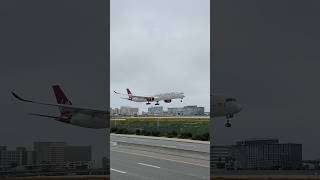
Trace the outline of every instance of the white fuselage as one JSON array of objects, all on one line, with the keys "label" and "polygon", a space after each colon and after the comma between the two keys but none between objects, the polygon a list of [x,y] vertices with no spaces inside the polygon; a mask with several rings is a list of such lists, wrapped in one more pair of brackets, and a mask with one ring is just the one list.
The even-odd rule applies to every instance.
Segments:
[{"label": "white fuselage", "polygon": [[185,97],[184,94],[185,93],[176,92],[172,92],[170,93],[164,93],[155,95],[155,101],[167,100],[176,99],[183,99]]},{"label": "white fuselage", "polygon": [[224,96],[214,95],[210,98],[213,98],[213,105],[212,116],[215,117],[220,117],[224,116],[225,117],[229,115],[233,115],[238,113],[242,110],[242,106],[238,103],[236,99],[230,97]]},{"label": "white fuselage", "polygon": [[109,124],[107,120],[109,118],[105,117],[93,116],[87,114],[77,113],[78,114],[74,114],[70,119],[58,118],[56,118],[56,120],[62,122],[70,124],[77,126],[88,128],[97,129],[102,129],[107,128],[109,127],[108,123]]},{"label": "white fuselage", "polygon": [[185,97],[184,94],[185,93],[176,92],[173,92],[169,93],[165,93],[159,94],[152,96],[146,97],[136,96],[132,96],[132,98],[128,100],[130,100],[136,102],[152,102],[156,101],[154,102],[163,101],[168,101],[174,99],[183,99]]}]

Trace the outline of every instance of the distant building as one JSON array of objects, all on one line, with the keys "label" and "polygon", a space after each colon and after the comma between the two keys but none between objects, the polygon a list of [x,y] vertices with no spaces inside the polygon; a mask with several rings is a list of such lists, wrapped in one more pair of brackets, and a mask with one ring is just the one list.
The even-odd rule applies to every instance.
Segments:
[{"label": "distant building", "polygon": [[217,169],[232,169],[234,168],[232,152],[232,146],[230,145],[228,146],[211,146],[214,147],[210,149],[210,168]]},{"label": "distant building", "polygon": [[154,107],[149,107],[148,110],[148,115],[163,115],[164,114],[163,107],[161,106],[152,106]]},{"label": "distant building", "polygon": [[102,160],[102,168],[105,169],[109,169],[109,163],[110,165],[109,160],[107,157],[103,157]]},{"label": "distant building", "polygon": [[89,169],[92,167],[91,150],[91,146],[66,146],[65,149],[65,157],[64,159],[65,163],[65,167],[69,169]]},{"label": "distant building", "polygon": [[120,109],[118,108],[113,108],[115,109],[110,108],[110,112],[111,116],[116,116],[120,114]]},{"label": "distant building", "polygon": [[308,170],[320,170],[320,160],[304,160],[302,164],[303,164],[303,169]]},{"label": "distant building", "polygon": [[177,116],[190,116],[205,115],[204,108],[205,107],[198,107],[195,105],[191,105],[193,106],[184,106],[183,108],[177,107],[179,108],[168,108],[168,113],[167,113],[168,115]]},{"label": "distant building", "polygon": [[235,144],[237,145],[223,146],[211,146],[211,154],[212,162],[211,167],[216,169],[224,167],[228,169],[243,169],[266,170],[291,169],[300,169],[302,166],[302,145],[300,144],[288,143],[284,144],[280,143],[277,139],[248,139],[250,140],[240,141]]},{"label": "distant building", "polygon": [[168,115],[177,116],[183,115],[183,108],[177,107],[173,108],[168,108]]},{"label": "distant building", "polygon": [[6,146],[1,146],[0,149],[0,167],[12,167],[26,165],[27,163],[27,152],[28,152],[25,147],[18,147],[14,150],[7,150]]},{"label": "distant building", "polygon": [[140,108],[135,108],[127,106],[122,106],[120,109],[120,115],[125,116],[134,116],[138,115],[139,109]]},{"label": "distant building", "polygon": [[37,166],[38,165],[53,165],[56,167],[60,167],[71,169],[87,169],[92,167],[91,150],[91,146],[70,146],[68,145],[64,142],[35,142],[34,145],[35,156]]},{"label": "distant building", "polygon": [[36,157],[36,163],[37,165],[46,164],[51,164],[59,166],[63,166],[64,165],[65,151],[65,147],[67,146],[65,142],[34,142],[34,149]]},{"label": "distant building", "polygon": [[183,109],[183,115],[187,116],[189,115],[193,116],[191,115],[204,115],[204,107],[198,107],[195,105],[191,106],[184,106]]}]

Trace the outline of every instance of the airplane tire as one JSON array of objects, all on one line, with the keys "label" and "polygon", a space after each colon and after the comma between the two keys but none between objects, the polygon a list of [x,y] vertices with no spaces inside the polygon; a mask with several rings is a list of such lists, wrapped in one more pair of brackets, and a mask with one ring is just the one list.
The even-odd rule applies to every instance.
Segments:
[{"label": "airplane tire", "polygon": [[231,123],[227,122],[225,125],[225,127],[229,128],[230,126],[231,128]]}]

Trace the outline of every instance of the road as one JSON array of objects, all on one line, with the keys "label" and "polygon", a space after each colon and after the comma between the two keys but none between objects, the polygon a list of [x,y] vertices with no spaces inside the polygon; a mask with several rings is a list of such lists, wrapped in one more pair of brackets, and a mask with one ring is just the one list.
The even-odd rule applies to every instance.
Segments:
[{"label": "road", "polygon": [[[173,146],[177,148],[181,148],[195,150],[209,151],[209,148],[205,149],[205,143],[198,143],[192,144],[193,141],[182,141],[177,142],[163,138],[156,139],[133,137],[116,137],[111,134],[111,150],[110,154],[111,170],[111,179],[116,180],[188,180],[198,180],[209,179],[210,174],[209,163],[209,155],[207,159],[192,158],[168,153],[161,153],[150,150],[150,147],[144,150],[140,148],[136,149],[126,145],[121,145],[116,142],[121,141],[136,143],[152,144],[151,148],[164,147],[161,145],[169,146]],[[202,144],[201,146],[197,147],[198,144]],[[208,148],[209,144],[207,144]]]}]

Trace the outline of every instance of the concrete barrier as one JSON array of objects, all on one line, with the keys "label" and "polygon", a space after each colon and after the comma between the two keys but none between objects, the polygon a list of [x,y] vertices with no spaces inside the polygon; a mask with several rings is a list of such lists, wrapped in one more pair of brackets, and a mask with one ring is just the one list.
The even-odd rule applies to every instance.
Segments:
[{"label": "concrete barrier", "polygon": [[128,149],[138,150],[141,151],[154,152],[164,154],[177,156],[190,158],[202,160],[206,160],[210,161],[210,153],[204,152],[199,152],[191,150],[188,150],[178,149],[174,147],[166,146],[168,147],[158,146],[149,145],[141,144],[137,144],[126,142],[115,142],[117,143],[112,145],[116,146],[121,147]]}]

